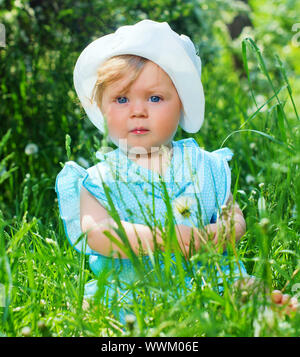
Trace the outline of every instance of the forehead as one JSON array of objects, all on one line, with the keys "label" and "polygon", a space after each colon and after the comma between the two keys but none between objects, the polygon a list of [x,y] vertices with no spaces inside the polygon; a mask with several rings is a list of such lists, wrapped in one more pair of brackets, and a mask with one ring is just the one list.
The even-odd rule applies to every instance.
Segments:
[{"label": "forehead", "polygon": [[160,85],[161,84],[167,84],[165,85],[173,84],[170,78],[166,72],[158,65],[152,61],[148,61],[145,65],[140,76],[148,77],[148,82],[152,82],[151,83]]},{"label": "forehead", "polygon": [[133,90],[143,89],[148,90],[153,90],[157,89],[164,90],[169,90],[175,88],[172,81],[168,75],[163,69],[153,62],[149,60],[145,64],[143,68],[136,79],[132,81],[132,77],[130,76],[130,72],[125,74],[118,80],[112,83],[109,87],[111,92],[117,91],[122,92],[126,92],[132,89]]}]

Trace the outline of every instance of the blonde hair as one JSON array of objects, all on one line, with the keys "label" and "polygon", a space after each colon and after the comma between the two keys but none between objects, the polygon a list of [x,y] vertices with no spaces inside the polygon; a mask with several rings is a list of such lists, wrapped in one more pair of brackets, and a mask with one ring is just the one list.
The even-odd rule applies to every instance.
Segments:
[{"label": "blonde hair", "polygon": [[123,87],[124,92],[128,89],[137,78],[144,67],[145,63],[150,60],[143,57],[134,55],[119,55],[110,58],[103,63],[99,68],[97,72],[97,80],[95,85],[93,89],[91,101],[93,102],[95,100],[98,107],[101,108],[103,95],[104,90],[110,85],[128,75],[129,81],[124,89]]}]

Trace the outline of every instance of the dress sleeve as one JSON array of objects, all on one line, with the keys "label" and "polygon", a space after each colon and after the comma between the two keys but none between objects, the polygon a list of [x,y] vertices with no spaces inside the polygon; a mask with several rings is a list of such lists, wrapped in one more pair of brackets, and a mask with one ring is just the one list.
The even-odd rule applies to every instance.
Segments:
[{"label": "dress sleeve", "polygon": [[[108,200],[105,192],[104,185],[106,181],[107,177],[105,170],[101,170],[101,166],[97,165],[95,165],[87,170],[87,174],[84,179],[82,183],[82,184],[99,202],[104,208],[108,209]],[[110,189],[106,184],[106,188],[111,196],[111,191]]]},{"label": "dress sleeve", "polygon": [[[55,190],[57,194],[60,216],[63,222],[65,233],[68,240],[75,250],[90,255],[100,255],[88,246],[85,238],[82,233],[80,223],[80,192],[82,184],[103,204],[107,203],[102,187],[102,194],[101,191],[101,187],[97,187],[90,184],[92,181],[89,177],[88,171],[83,168],[73,161],[65,162],[65,165],[56,177]],[[88,185],[84,185],[85,181]]]},{"label": "dress sleeve", "polygon": [[226,204],[230,194],[231,186],[231,171],[228,163],[231,159],[234,154],[229,148],[224,148],[213,151],[211,154],[211,172],[214,185],[215,203],[216,201],[215,210],[210,223],[215,223],[219,217],[221,213],[221,207]]}]

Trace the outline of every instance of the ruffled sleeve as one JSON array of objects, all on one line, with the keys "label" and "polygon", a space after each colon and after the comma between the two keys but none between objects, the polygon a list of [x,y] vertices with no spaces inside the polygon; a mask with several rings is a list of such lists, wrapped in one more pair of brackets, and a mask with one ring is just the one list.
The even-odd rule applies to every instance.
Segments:
[{"label": "ruffled sleeve", "polygon": [[[107,197],[103,186],[107,179],[107,175],[105,170],[102,169],[101,164],[98,164],[86,170],[88,174],[85,177],[82,183],[82,184],[100,203],[104,208],[108,209],[109,206],[108,203]],[[109,186],[106,186],[107,189],[110,195],[112,195],[111,190]]]},{"label": "ruffled sleeve", "polygon": [[213,182],[214,184],[214,192],[216,201],[215,210],[210,223],[215,223],[221,213],[221,207],[226,204],[230,194],[231,186],[231,171],[228,162],[232,159],[233,153],[228,147],[216,150],[211,153],[211,157],[210,164]]},{"label": "ruffled sleeve", "polygon": [[[62,221],[63,221],[65,233],[71,245],[79,252],[87,254],[100,255],[91,249],[87,244],[86,239],[82,235],[80,223],[80,194],[81,186],[84,185],[104,206],[107,202],[103,189],[95,184],[89,175],[88,171],[83,168],[73,161],[65,162],[65,165],[56,178],[55,190],[57,194],[59,210]],[[84,239],[78,239],[82,237]]]}]

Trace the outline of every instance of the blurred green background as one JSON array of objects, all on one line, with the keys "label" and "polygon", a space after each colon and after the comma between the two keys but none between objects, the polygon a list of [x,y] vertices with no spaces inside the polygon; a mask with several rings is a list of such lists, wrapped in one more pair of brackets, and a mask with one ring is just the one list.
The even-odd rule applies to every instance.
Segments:
[{"label": "blurred green background", "polygon": [[[0,104],[1,137],[8,136],[1,148],[0,187],[0,209],[9,216],[18,216],[26,208],[33,216],[37,209],[37,200],[40,215],[54,215],[50,208],[56,210],[55,205],[48,205],[53,202],[55,177],[62,166],[58,163],[66,161],[65,136],[70,134],[72,151],[71,159],[76,161],[81,157],[87,159],[90,165],[95,161],[93,153],[100,146],[101,136],[89,123],[77,100],[72,81],[72,73],[76,59],[87,44],[99,36],[115,31],[117,27],[147,18],[159,21],[167,21],[175,31],[191,36],[203,61],[203,83],[206,95],[206,121],[201,131],[193,136],[208,150],[217,149],[228,134],[239,127],[253,111],[254,106],[242,61],[241,40],[248,36],[256,41],[275,80],[281,81],[273,54],[278,54],[284,63],[297,103],[300,95],[299,77],[300,73],[300,41],[297,37],[300,5],[298,1],[237,1],[215,0],[205,1],[155,0],[149,1],[137,0],[121,1],[111,0],[69,1],[18,1],[0,0],[0,22],[5,28],[5,46],[0,47]],[[270,89],[257,64],[249,62],[251,79],[255,89],[255,94],[259,105],[266,101],[270,93]],[[242,158],[249,155],[248,139],[240,143],[241,136],[233,136],[226,144],[232,148],[243,165],[241,184],[252,168]],[[24,179],[27,183],[29,200],[33,204],[28,207],[21,207],[24,191]],[[192,135],[178,131],[177,140]],[[259,128],[259,120],[250,125],[252,129]],[[255,135],[251,141],[259,140]]]},{"label": "blurred green background", "polygon": [[[209,152],[227,145],[235,154],[230,164],[232,171],[232,188],[243,211],[247,222],[247,232],[238,246],[238,253],[245,263],[248,273],[262,277],[273,288],[284,288],[289,294],[299,284],[300,230],[300,149],[299,112],[296,108],[300,101],[300,2],[295,0],[246,0],[242,1],[228,0],[96,0],[82,1],[0,0],[0,232],[0,282],[9,287],[7,295],[11,302],[2,314],[3,329],[11,336],[20,335],[22,327],[30,325],[37,336],[45,332],[38,332],[38,319],[45,318],[53,333],[59,335],[98,334],[99,326],[92,313],[83,327],[80,295],[75,294],[90,273],[83,274],[81,259],[65,238],[54,189],[56,177],[64,162],[72,160],[83,166],[90,166],[98,162],[94,154],[101,146],[102,136],[90,123],[76,96],[72,81],[75,62],[82,50],[93,40],[102,35],[113,32],[121,25],[132,24],[146,18],[158,21],[167,21],[176,32],[188,35],[194,42],[203,64],[202,79],[205,92],[206,108],[204,125],[199,132],[191,135],[179,129],[174,140],[192,137]],[[185,299],[186,307],[180,310],[187,320],[190,330],[178,329],[178,315],[169,316],[171,306],[158,307],[155,323],[159,331],[166,329],[165,319],[172,320],[170,335],[177,335],[181,333],[211,336],[220,335],[299,335],[300,319],[298,314],[292,325],[277,325],[258,331],[253,322],[255,318],[255,303],[246,309],[235,309],[228,297],[224,299],[229,309],[219,309],[220,297],[203,292]],[[199,303],[201,294],[204,304],[197,311],[203,318],[196,321],[189,311]],[[75,313],[68,308],[69,300],[79,306]],[[154,311],[150,304],[149,315]],[[69,315],[75,318],[66,322]],[[213,321],[207,318],[208,311]]]}]

